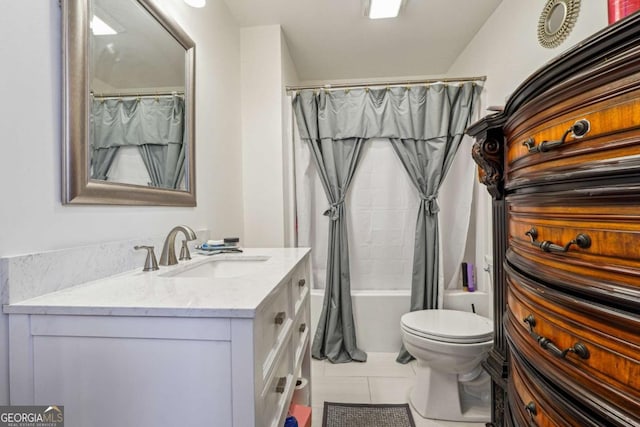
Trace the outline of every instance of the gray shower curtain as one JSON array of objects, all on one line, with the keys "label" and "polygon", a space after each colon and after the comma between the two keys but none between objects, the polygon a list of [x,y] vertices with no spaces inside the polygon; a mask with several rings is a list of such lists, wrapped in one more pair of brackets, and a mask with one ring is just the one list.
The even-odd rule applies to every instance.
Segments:
[{"label": "gray shower curtain", "polygon": [[122,146],[138,146],[140,153],[151,179],[150,186],[177,189],[184,173],[184,157],[187,144],[184,123],[184,100],[179,96],[139,97],[132,97],[101,99],[94,99],[91,105],[91,163],[92,171],[91,178],[104,180],[108,178],[108,171],[118,148]]},{"label": "gray shower curtain", "polygon": [[[356,164],[342,172],[344,181],[329,182],[323,169],[324,164],[347,164],[345,157],[354,156],[347,148],[338,148],[346,143],[361,142],[371,138],[389,138],[395,150],[419,192],[421,200],[416,229],[412,286],[411,310],[436,308],[438,288],[438,258],[437,191],[453,159],[469,121],[481,88],[474,81],[461,84],[436,84],[409,88],[397,87],[382,89],[355,89],[340,91],[302,91],[292,100],[301,139],[309,143],[334,216],[342,217],[343,201]],[[331,238],[334,228],[333,223],[330,228],[330,239],[325,297],[320,320],[314,339],[314,358],[329,358],[333,363],[364,359],[356,345],[350,294],[350,282],[346,235],[338,239]],[[336,253],[340,254],[340,276],[335,271]],[[403,350],[398,360],[402,362],[411,357]],[[333,323],[327,319],[336,319]]]}]

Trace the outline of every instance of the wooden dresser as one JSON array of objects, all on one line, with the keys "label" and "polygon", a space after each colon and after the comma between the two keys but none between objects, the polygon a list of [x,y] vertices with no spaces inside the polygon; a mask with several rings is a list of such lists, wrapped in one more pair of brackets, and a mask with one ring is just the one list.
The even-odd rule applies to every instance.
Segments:
[{"label": "wooden dresser", "polygon": [[493,376],[493,426],[640,426],[640,18],[637,14],[606,29],[561,55],[528,78],[510,97],[503,112],[486,117],[466,131],[477,140],[472,153],[481,170],[481,179],[493,197],[495,280],[495,345],[483,366]]}]

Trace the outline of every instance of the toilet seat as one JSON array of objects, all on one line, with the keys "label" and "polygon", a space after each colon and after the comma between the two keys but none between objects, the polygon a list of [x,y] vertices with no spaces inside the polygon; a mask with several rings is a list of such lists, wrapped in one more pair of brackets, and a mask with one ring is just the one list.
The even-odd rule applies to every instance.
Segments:
[{"label": "toilet seat", "polygon": [[436,341],[463,344],[481,343],[482,342],[491,341],[493,337],[493,324],[491,320],[473,313],[454,310],[433,309],[431,310],[424,310],[407,313],[401,317],[401,327],[406,332],[424,338]]}]

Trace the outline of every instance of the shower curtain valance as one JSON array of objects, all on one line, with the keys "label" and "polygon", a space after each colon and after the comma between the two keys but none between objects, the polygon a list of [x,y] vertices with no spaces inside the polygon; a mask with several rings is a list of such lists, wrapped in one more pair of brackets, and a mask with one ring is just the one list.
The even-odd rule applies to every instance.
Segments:
[{"label": "shower curtain valance", "polygon": [[160,145],[183,144],[184,128],[184,100],[178,96],[167,96],[154,98],[94,99],[91,106],[91,134],[92,148],[97,149],[125,146],[138,146],[146,144]]},{"label": "shower curtain valance", "polygon": [[385,138],[427,140],[441,139],[455,135],[463,135],[467,122],[459,118],[468,117],[473,105],[473,100],[482,88],[476,82],[467,82],[460,84],[432,84],[427,86],[393,87],[376,89],[326,90],[319,91],[305,90],[298,93],[294,101],[298,121],[317,116],[317,120],[306,122],[300,128],[300,137],[305,140],[316,139],[326,139],[339,140],[353,138]]}]

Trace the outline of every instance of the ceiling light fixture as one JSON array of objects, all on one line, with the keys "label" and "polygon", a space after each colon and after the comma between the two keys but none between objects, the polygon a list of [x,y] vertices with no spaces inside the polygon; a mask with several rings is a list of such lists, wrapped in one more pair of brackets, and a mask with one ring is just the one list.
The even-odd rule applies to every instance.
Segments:
[{"label": "ceiling light fixture", "polygon": [[101,19],[95,15],[94,15],[90,23],[90,27],[94,35],[114,35],[119,33],[107,24]]},{"label": "ceiling light fixture", "polygon": [[365,8],[367,16],[371,19],[380,19],[397,17],[402,6],[404,0],[368,0],[368,8]]},{"label": "ceiling light fixture", "polygon": [[201,8],[205,6],[206,4],[206,0],[184,0],[185,3],[190,6],[196,8]]}]

